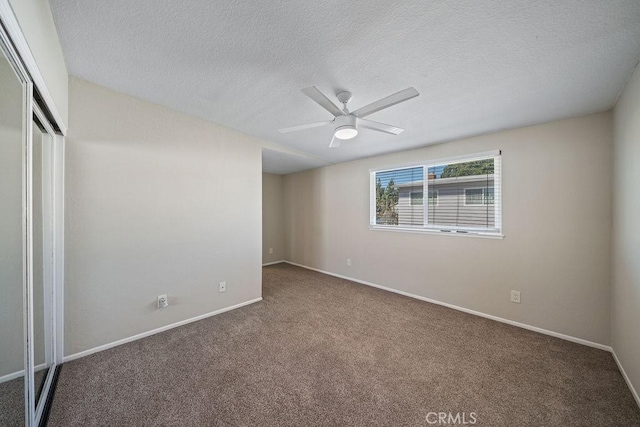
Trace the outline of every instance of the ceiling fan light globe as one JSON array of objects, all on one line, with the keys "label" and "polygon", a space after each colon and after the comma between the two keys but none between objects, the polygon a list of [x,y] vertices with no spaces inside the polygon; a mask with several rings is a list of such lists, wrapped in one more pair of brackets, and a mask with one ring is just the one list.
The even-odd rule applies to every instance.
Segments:
[{"label": "ceiling fan light globe", "polygon": [[358,133],[356,126],[348,125],[344,125],[346,126],[341,126],[335,129],[335,131],[334,136],[339,139],[344,140],[346,140],[354,138]]}]

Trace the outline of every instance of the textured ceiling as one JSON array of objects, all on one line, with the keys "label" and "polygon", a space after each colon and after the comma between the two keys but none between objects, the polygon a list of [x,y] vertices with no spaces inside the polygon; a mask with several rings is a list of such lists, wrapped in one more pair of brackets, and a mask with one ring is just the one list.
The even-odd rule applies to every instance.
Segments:
[{"label": "textured ceiling", "polygon": [[262,170],[267,173],[284,174],[293,173],[316,168],[328,165],[328,163],[318,159],[283,151],[271,149],[263,148],[262,153]]},{"label": "textured ceiling", "polygon": [[[499,130],[606,110],[612,106],[640,56],[640,0],[525,0],[355,1],[313,0],[291,1],[130,0],[98,1],[50,0],[70,73],[95,83],[157,103],[287,146],[323,161],[338,162]],[[337,90],[353,91],[352,110],[412,85],[422,94],[414,99],[367,117],[407,129],[397,137],[363,129],[358,136],[336,149],[328,149],[332,131],[329,126],[283,135],[277,132],[278,128],[331,119],[331,115],[300,92],[303,87],[315,85],[334,100]]]}]

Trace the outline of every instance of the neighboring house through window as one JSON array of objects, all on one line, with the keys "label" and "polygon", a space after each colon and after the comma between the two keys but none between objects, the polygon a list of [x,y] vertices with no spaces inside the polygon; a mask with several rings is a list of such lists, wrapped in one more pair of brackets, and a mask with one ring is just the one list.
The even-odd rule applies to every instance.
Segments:
[{"label": "neighboring house through window", "polygon": [[493,188],[487,188],[466,188],[464,194],[465,198],[464,202],[465,206],[478,205],[485,205],[494,203]]},{"label": "neighboring house through window", "polygon": [[411,199],[411,205],[413,206],[417,205],[422,206],[423,204],[423,191],[415,191],[410,193]]},{"label": "neighboring house through window", "polygon": [[[411,192],[411,205],[416,206],[416,205],[423,206],[423,190],[419,191],[415,191]],[[438,190],[434,190],[430,189],[428,193],[428,204],[433,205],[437,205],[438,201]]]},{"label": "neighboring house through window", "polygon": [[431,205],[438,205],[438,190],[430,189],[428,191],[428,204]]}]

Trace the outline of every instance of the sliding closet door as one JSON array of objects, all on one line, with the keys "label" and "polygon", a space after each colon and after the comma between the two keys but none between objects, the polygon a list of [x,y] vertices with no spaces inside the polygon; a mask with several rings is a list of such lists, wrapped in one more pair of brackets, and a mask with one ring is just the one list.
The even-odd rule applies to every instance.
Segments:
[{"label": "sliding closet door", "polygon": [[55,131],[60,128],[52,121],[51,111],[34,90],[30,75],[7,34],[4,25],[0,25],[0,426],[37,426],[46,421],[46,410],[49,406],[57,366],[62,354],[62,331],[58,327],[62,311],[63,249],[63,180],[64,138]]},{"label": "sliding closet door", "polygon": [[0,425],[19,426],[25,425],[25,379],[24,375],[25,357],[25,301],[24,272],[25,268],[24,219],[23,199],[25,186],[24,173],[24,124],[25,86],[16,75],[4,52],[0,48]]},{"label": "sliding closet door", "polygon": [[51,148],[52,138],[46,131],[43,125],[34,117],[32,124],[32,200],[33,278],[32,296],[33,300],[33,351],[34,369],[33,376],[34,382],[35,404],[37,408],[42,399],[45,383],[52,364],[52,284],[52,249],[51,245],[52,237],[51,160]]}]

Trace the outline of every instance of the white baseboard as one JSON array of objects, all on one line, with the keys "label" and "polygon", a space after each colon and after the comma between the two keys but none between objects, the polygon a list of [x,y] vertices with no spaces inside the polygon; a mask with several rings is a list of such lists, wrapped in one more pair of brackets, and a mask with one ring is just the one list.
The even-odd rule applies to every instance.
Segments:
[{"label": "white baseboard", "polygon": [[635,389],[630,379],[626,373],[622,365],[615,352],[615,350],[612,350],[612,354],[617,365],[630,390],[638,406],[640,407],[640,397],[638,393]]},{"label": "white baseboard", "polygon": [[24,370],[21,370],[16,372],[4,375],[0,377],[0,383],[3,383],[24,376]]},{"label": "white baseboard", "polygon": [[287,261],[281,260],[277,261],[271,262],[263,264],[262,265],[263,267],[266,266],[277,264],[279,264]]},{"label": "white baseboard", "polygon": [[362,284],[398,294],[423,301],[435,304],[463,312],[529,330],[558,338],[595,348],[607,351],[612,352],[612,348],[608,346],[583,339],[521,323],[484,313],[447,303],[380,285],[346,276],[322,270],[285,260],[284,262],[296,266]]},{"label": "white baseboard", "polygon": [[[16,372],[2,376],[0,378],[0,383],[2,383],[21,377],[23,377],[25,372],[24,370],[21,370]],[[34,371],[37,372],[45,368],[46,366],[44,363],[43,364],[37,365],[34,367]]]},{"label": "white baseboard", "polygon": [[226,312],[257,302],[262,301],[262,297],[224,308],[174,323],[155,329],[126,338],[70,355],[64,357],[62,361],[67,362],[93,354],[102,351],[127,343],[153,335],[165,331],[194,322]]}]

